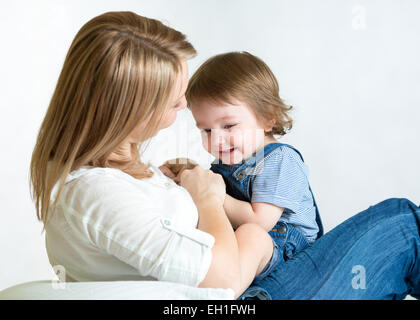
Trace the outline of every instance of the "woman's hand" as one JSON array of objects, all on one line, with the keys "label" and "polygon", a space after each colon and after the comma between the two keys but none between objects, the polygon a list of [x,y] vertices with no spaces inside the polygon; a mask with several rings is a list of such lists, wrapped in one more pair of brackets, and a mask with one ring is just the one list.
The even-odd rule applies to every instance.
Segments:
[{"label": "woman's hand", "polygon": [[172,179],[175,183],[179,184],[180,182],[180,176],[183,171],[187,169],[192,169],[196,166],[198,165],[198,164],[191,160],[187,158],[176,158],[167,161],[162,165],[159,168],[166,176]]},{"label": "woman's hand", "polygon": [[180,186],[184,187],[190,194],[195,204],[197,205],[203,201],[209,201],[209,198],[215,199],[222,207],[223,205],[226,194],[226,188],[225,184],[221,175],[213,173],[211,170],[206,170],[197,165],[192,169],[186,169],[181,172],[180,177]]}]

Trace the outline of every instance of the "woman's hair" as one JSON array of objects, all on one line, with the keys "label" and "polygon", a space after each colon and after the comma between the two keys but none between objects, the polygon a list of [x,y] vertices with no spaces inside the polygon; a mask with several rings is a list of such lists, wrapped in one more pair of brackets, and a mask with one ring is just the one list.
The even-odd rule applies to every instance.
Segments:
[{"label": "woman's hair", "polygon": [[32,197],[34,198],[38,219],[44,221],[44,229],[49,217],[50,197],[54,187],[59,181],[55,205],[68,173],[84,165],[117,168],[139,179],[152,176],[149,166],[141,163],[139,153],[140,144],[131,144],[132,157],[123,161],[112,161],[108,159],[110,155],[129,135],[138,124],[147,120],[147,125],[144,132],[144,141],[157,133],[160,120],[169,109],[169,99],[182,69],[182,61],[195,55],[196,51],[183,34],[163,24],[159,21],[141,16],[131,12],[109,12],[91,19],[77,33],[70,47],[46,114],[41,126],[31,160],[30,173]]},{"label": "woman's hair", "polygon": [[235,104],[234,100],[238,100],[244,103],[254,112],[256,116],[264,125],[270,123],[274,118],[274,125],[272,131],[267,135],[285,135],[287,130],[292,128],[292,120],[288,113],[293,107],[285,104],[279,96],[279,90],[278,83],[274,75],[267,65],[259,58],[247,52],[231,52],[214,56],[203,63],[193,75],[190,80],[186,93],[189,108],[193,107],[195,103],[204,100],[211,100],[223,104]]}]

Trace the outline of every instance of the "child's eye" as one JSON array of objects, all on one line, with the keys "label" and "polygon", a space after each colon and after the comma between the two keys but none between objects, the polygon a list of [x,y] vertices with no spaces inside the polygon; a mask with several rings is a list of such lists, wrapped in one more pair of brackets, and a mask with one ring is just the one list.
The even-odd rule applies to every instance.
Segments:
[{"label": "child's eye", "polygon": [[202,131],[206,133],[210,133],[211,131],[211,129],[203,129]]},{"label": "child's eye", "polygon": [[225,127],[225,129],[229,129],[235,126],[237,124],[228,124],[230,125],[225,125],[224,129]]}]

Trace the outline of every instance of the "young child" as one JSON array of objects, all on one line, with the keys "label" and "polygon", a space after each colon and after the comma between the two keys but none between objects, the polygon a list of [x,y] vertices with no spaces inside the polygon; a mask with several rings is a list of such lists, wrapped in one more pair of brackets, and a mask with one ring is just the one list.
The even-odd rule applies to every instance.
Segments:
[{"label": "young child", "polygon": [[[275,250],[272,261],[258,277],[263,278],[279,260],[287,260],[312,243],[324,233],[317,206],[308,181],[308,171],[301,155],[293,146],[279,143],[273,135],[284,135],[292,126],[292,120],[287,113],[292,107],[286,106],[279,96],[278,83],[272,72],[262,60],[246,52],[232,52],[214,56],[201,65],[190,80],[186,95],[189,107],[202,134],[203,147],[216,158],[209,169],[223,176],[227,193],[224,206],[227,215],[233,226],[237,227],[245,223],[256,223],[268,231],[275,244]],[[171,175],[176,180],[179,175]]]}]

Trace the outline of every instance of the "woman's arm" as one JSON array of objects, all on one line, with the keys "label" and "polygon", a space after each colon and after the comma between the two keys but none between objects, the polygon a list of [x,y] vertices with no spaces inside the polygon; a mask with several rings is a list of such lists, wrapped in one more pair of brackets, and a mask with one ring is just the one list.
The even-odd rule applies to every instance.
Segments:
[{"label": "woman's arm", "polygon": [[248,223],[254,223],[259,225],[267,231],[271,230],[275,225],[279,219],[284,209],[284,208],[273,205],[268,203],[260,202],[249,203],[249,202],[239,200],[232,197],[226,194],[225,200],[223,206],[229,219],[231,223],[234,227],[238,227],[243,224]]},{"label": "woman's arm", "polygon": [[214,237],[215,241],[212,251],[212,261],[204,280],[200,283],[199,287],[231,288],[237,293],[240,286],[240,278],[239,253],[234,231],[227,217],[223,208],[223,203],[225,196],[225,185],[223,179],[220,175],[215,174],[209,170],[205,170],[197,165],[193,170],[184,170],[180,176],[180,185],[186,189],[190,194],[197,208],[199,216],[198,224],[197,228],[210,234]]},{"label": "woman's arm", "polygon": [[[271,257],[273,247],[271,239],[261,228],[255,225],[248,227],[244,225],[235,233],[223,209],[223,202],[225,198],[225,185],[221,176],[198,166],[192,170],[185,170],[180,177],[181,186],[185,187],[189,192],[197,208],[199,215],[198,229],[207,232],[216,239],[212,251],[212,260],[205,278],[198,286],[202,287],[225,288],[233,288],[236,298],[245,290],[257,273],[261,271]],[[246,233],[246,237],[242,236]]]},{"label": "woman's arm", "polygon": [[212,199],[207,199],[207,201],[197,206],[201,217],[199,222],[198,229],[212,234],[216,239],[215,244],[212,250],[212,261],[208,272],[205,278],[199,285],[199,287],[232,288],[235,293],[235,298],[239,297],[248,287],[256,276],[259,274],[270,260],[273,253],[273,246],[272,241],[267,232],[257,225],[248,223],[241,225],[233,234],[232,229],[223,209],[217,202]]},{"label": "woman's arm", "polygon": [[198,225],[198,229],[206,232],[212,235],[215,239],[215,243],[212,249],[212,261],[210,267],[206,276],[198,287],[232,288],[237,293],[240,286],[240,271],[238,246],[234,232],[220,202],[217,199],[209,198],[196,204],[200,217]]}]

